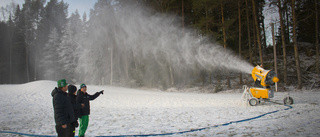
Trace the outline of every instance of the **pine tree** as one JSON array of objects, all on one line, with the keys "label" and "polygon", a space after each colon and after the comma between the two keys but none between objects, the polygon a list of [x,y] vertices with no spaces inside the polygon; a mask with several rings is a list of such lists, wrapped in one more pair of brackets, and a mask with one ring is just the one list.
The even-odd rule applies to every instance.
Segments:
[{"label": "pine tree", "polygon": [[[44,8],[39,15],[40,15],[40,19],[41,19],[37,28],[36,35],[36,43],[37,47],[35,47],[35,57],[36,55],[35,61],[36,63],[40,62],[37,60],[42,60],[43,55],[46,51],[45,50],[44,45],[47,45],[50,37],[49,36],[55,28],[55,30],[57,34],[57,38],[55,39],[61,38],[63,29],[64,29],[67,21],[67,11],[68,5],[62,1],[58,3],[58,0],[50,0]],[[35,79],[42,79],[41,75],[42,76],[43,76],[40,71],[37,71],[35,75]],[[35,68],[36,68],[40,67],[40,64],[35,64]],[[52,43],[48,45],[52,45],[54,43]]]},{"label": "pine tree", "polygon": [[297,24],[296,19],[295,8],[296,4],[295,6],[295,0],[292,0],[292,16],[293,30],[292,28],[293,32],[293,39],[294,49],[295,57],[296,67],[298,82],[298,89],[302,89],[302,80],[300,68],[300,61],[299,57],[298,46],[296,32],[296,22]]},{"label": "pine tree", "polygon": [[12,57],[14,63],[13,68],[13,81],[15,81],[17,83],[22,83],[27,81],[27,64],[28,66],[26,59],[27,61],[26,55],[27,57],[27,47],[25,39],[26,36],[24,35],[25,33],[26,28],[25,27],[26,22],[26,18],[22,11],[21,11],[19,6],[17,6],[16,15],[15,13],[14,22],[15,25],[14,30],[13,40],[12,42],[13,44],[12,49],[12,53],[13,59]]},{"label": "pine tree", "polygon": [[320,68],[319,63],[320,65],[319,60],[319,24],[318,11],[317,0],[314,1],[315,9],[315,30],[316,28],[315,35],[315,45],[316,49],[315,47],[316,51],[316,70],[318,75],[320,75],[320,71],[319,66]]},{"label": "pine tree", "polygon": [[62,66],[59,62],[60,59],[59,54],[56,49],[58,49],[59,46],[61,42],[60,41],[60,37],[58,32],[56,28],[53,28],[50,34],[49,33],[48,41],[45,45],[42,53],[42,57],[40,60],[41,65],[40,66],[44,76],[43,78],[46,79],[57,80],[61,78],[62,75],[63,77],[63,71],[61,70]]},{"label": "pine tree", "polygon": [[58,46],[57,51],[59,59],[59,64],[61,64],[63,74],[67,79],[69,81],[75,82],[74,75],[74,69],[76,65],[74,51],[76,44],[74,41],[74,37],[71,30],[71,22],[68,22],[64,31],[63,30],[63,35],[61,39],[61,44]]},{"label": "pine tree", "polygon": [[257,39],[259,49],[260,63],[263,67],[263,61],[262,46],[261,39],[260,28],[258,20],[257,10],[255,2],[254,1],[256,0],[252,0],[253,10],[253,16],[255,24],[255,27]]},{"label": "pine tree", "polygon": [[[241,57],[242,51],[241,35],[242,31],[241,30],[241,0],[238,0],[238,13],[239,27],[239,57]],[[240,81],[239,84],[242,85],[242,74],[240,71],[239,80]]]},{"label": "pine tree", "polygon": [[[90,14],[90,19],[87,23],[87,31],[84,38],[86,42],[81,44],[81,49],[78,48],[77,52],[81,52],[81,56],[79,56],[79,62],[77,66],[77,72],[81,80],[86,80],[82,82],[93,83],[101,83],[103,76],[105,80],[106,79],[112,79],[112,73],[110,67],[111,63],[111,59],[110,53],[115,51],[115,43],[114,39],[116,30],[119,26],[119,24],[113,24],[116,20],[114,12],[111,6],[110,1],[99,0],[95,5],[93,9]],[[101,27],[105,25],[107,27]],[[99,71],[103,69],[105,71]],[[89,75],[91,77],[85,77]],[[117,55],[116,53],[112,55]],[[114,26],[116,27],[109,27]]]},{"label": "pine tree", "polygon": [[287,59],[286,50],[285,35],[285,28],[283,22],[282,10],[281,5],[282,5],[281,0],[278,0],[278,7],[280,20],[281,34],[281,39],[283,51],[283,76],[284,74],[283,78],[284,76],[283,82],[284,80],[285,85],[287,85]]},{"label": "pine tree", "polygon": [[247,27],[246,25],[247,29],[248,40],[249,54],[249,60],[250,64],[253,64],[253,60],[252,62],[253,59],[252,50],[251,38],[250,31],[251,33],[250,28],[250,24],[249,15],[248,0],[246,0],[246,23]]}]

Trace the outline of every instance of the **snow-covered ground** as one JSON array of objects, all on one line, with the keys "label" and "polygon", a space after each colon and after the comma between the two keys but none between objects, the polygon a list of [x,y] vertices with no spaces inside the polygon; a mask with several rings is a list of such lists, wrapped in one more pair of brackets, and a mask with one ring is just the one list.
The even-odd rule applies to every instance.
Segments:
[{"label": "snow-covered ground", "polygon": [[[182,93],[155,91],[140,90],[116,87],[88,85],[88,93],[92,94],[103,89],[105,90],[105,94],[100,96],[95,100],[91,102],[91,112],[89,125],[86,136],[134,135],[174,133],[199,129],[206,128],[202,130],[180,134],[173,134],[172,136],[320,136],[320,109],[319,105],[320,91],[313,92],[307,91],[290,93],[294,100],[293,108],[286,110],[288,106],[279,105],[272,103],[265,103],[262,105],[251,107],[241,100],[241,93],[220,93],[216,94],[194,93]],[[40,135],[57,135],[55,133],[51,92],[56,85],[55,81],[37,81],[29,83],[14,85],[0,85],[0,123],[1,121],[0,131],[7,131]],[[256,119],[238,123],[233,123],[229,125],[214,127],[216,125],[237,121],[254,117],[277,110],[278,112],[272,113]],[[275,92],[275,99],[280,101],[284,97],[285,93]],[[13,134],[0,133],[0,136],[18,136]]]}]

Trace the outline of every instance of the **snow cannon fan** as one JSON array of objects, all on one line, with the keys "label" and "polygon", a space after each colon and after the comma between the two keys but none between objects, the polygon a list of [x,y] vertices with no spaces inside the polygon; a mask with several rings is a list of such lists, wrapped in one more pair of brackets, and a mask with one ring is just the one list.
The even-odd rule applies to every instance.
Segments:
[{"label": "snow cannon fan", "polygon": [[[255,83],[254,87],[250,87],[249,89],[246,85],[242,88],[244,88],[244,92],[242,98],[247,101],[248,101],[251,106],[255,106],[259,104],[260,102],[265,101],[270,101],[271,103],[270,98],[274,98],[274,89],[273,91],[270,87],[270,85],[272,85],[279,81],[279,80],[274,71],[268,70],[263,69],[261,66],[257,66],[253,68],[252,73],[252,77],[255,82]],[[293,104],[293,100],[288,94],[284,99],[284,104],[289,105]]]}]

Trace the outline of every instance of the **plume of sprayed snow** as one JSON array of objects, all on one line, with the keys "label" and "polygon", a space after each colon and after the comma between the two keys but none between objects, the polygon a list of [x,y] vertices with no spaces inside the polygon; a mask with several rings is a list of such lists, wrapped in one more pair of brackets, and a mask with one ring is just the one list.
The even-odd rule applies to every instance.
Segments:
[{"label": "plume of sprayed snow", "polygon": [[[141,61],[144,63],[154,63],[160,66],[168,65],[178,72],[181,70],[186,69],[196,70],[200,68],[208,70],[223,69],[227,69],[231,71],[250,74],[253,66],[246,61],[240,58],[227,49],[225,49],[220,45],[209,43],[203,43],[202,39],[198,37],[194,31],[185,28],[184,34],[182,34],[182,28],[178,25],[181,24],[179,18],[169,15],[156,13],[138,5],[133,6],[133,5],[123,7],[118,10],[110,5],[104,8],[101,13],[102,15],[96,14],[96,17],[90,17],[91,26],[88,37],[88,51],[81,54],[79,59],[88,63],[87,65],[79,65],[82,72],[94,71],[96,77],[103,75],[108,75],[106,71],[110,69],[110,55],[104,53],[110,53],[110,49],[115,51],[114,60],[119,60],[114,64],[121,62],[121,58],[125,55],[129,62],[137,62],[137,60]],[[98,60],[101,62],[97,67],[97,63],[91,64]],[[159,72],[159,70],[152,70],[155,72]]]}]

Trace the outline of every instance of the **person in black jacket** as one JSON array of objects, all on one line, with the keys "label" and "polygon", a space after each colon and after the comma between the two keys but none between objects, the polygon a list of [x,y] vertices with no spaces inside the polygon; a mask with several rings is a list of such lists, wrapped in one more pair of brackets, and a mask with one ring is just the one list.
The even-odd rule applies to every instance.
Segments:
[{"label": "person in black jacket", "polygon": [[100,94],[103,94],[104,90],[97,92],[93,95],[89,95],[86,91],[87,91],[87,88],[85,84],[81,84],[80,88],[77,93],[77,103],[82,104],[84,104],[84,108],[81,108],[80,111],[80,115],[79,120],[80,124],[79,133],[79,137],[84,137],[86,131],[88,126],[89,121],[90,107],[90,102],[88,101],[96,99]]},{"label": "person in black jacket", "polygon": [[80,109],[84,107],[84,104],[77,103],[76,100],[77,95],[76,97],[76,95],[77,87],[73,85],[70,84],[68,87],[68,97],[70,98],[72,106],[73,106],[74,114],[74,115],[76,119],[76,121],[72,123],[71,122],[71,127],[70,129],[73,134],[71,135],[70,136],[70,137],[74,137],[75,135],[75,128],[79,126],[78,121],[79,120],[77,120],[80,115]]},{"label": "person in black jacket", "polygon": [[51,94],[53,98],[52,101],[53,101],[54,117],[56,125],[56,132],[58,133],[58,137],[64,137],[69,136],[73,133],[70,132],[71,125],[75,120],[73,108],[70,100],[67,96],[67,89],[68,87],[65,79],[63,79],[58,81],[58,89],[57,87],[53,90]]}]

